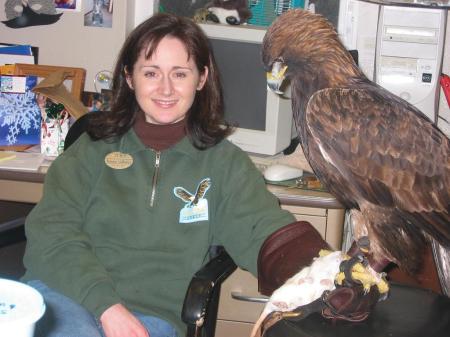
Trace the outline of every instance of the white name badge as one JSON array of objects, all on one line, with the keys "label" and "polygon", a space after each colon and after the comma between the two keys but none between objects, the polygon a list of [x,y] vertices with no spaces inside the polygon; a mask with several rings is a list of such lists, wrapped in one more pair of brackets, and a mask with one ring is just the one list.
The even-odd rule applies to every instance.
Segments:
[{"label": "white name badge", "polygon": [[185,207],[181,209],[180,214],[179,222],[182,223],[189,223],[201,221],[206,221],[209,219],[208,212],[208,203],[207,199],[200,199],[197,205],[192,205],[190,206],[186,205]]}]

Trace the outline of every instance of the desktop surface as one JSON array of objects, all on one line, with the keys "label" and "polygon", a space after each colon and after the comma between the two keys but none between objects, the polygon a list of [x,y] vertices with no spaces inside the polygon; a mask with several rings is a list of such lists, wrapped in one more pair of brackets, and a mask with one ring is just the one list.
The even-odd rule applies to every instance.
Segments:
[{"label": "desktop surface", "polygon": [[[29,171],[5,169],[0,169],[0,200],[22,202],[37,203],[42,196],[44,179],[48,168],[48,163],[44,163],[37,171]],[[287,186],[267,184],[268,189],[278,197],[281,203],[289,205],[294,205],[308,207],[328,208],[337,209],[343,209],[342,205],[328,192],[298,188],[294,188]]]}]

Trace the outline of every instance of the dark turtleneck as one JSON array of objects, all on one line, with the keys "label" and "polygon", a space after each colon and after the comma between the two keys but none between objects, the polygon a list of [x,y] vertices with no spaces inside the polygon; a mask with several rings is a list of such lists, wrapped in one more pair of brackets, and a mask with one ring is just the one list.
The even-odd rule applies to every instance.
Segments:
[{"label": "dark turtleneck", "polygon": [[173,124],[163,125],[153,124],[146,122],[144,113],[140,112],[137,116],[134,126],[134,130],[143,144],[152,149],[158,151],[164,150],[172,146],[181,140],[186,134],[186,123],[185,119],[182,120]]}]

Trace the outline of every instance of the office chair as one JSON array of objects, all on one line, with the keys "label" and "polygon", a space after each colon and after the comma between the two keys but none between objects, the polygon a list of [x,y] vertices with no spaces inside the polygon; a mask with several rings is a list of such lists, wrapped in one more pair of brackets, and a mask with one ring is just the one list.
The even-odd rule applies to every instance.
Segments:
[{"label": "office chair", "polygon": [[66,150],[78,139],[80,135],[86,131],[87,123],[90,115],[87,113],[78,118],[70,127],[65,138],[64,145],[64,150]]},{"label": "office chair", "polygon": [[196,272],[191,281],[187,290],[183,305],[181,318],[187,326],[187,332],[186,337],[214,337],[216,324],[221,285],[223,282],[237,267],[232,259],[223,248],[219,248],[217,255],[210,260],[206,265]]}]

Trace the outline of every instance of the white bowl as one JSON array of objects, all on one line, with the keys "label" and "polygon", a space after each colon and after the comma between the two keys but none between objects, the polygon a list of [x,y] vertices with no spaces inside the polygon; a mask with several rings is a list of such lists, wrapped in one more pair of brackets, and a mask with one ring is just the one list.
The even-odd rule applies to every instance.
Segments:
[{"label": "white bowl", "polygon": [[0,279],[0,336],[5,337],[33,337],[36,323],[43,315],[45,311],[45,304],[42,295],[35,289],[23,283],[6,279]]}]

